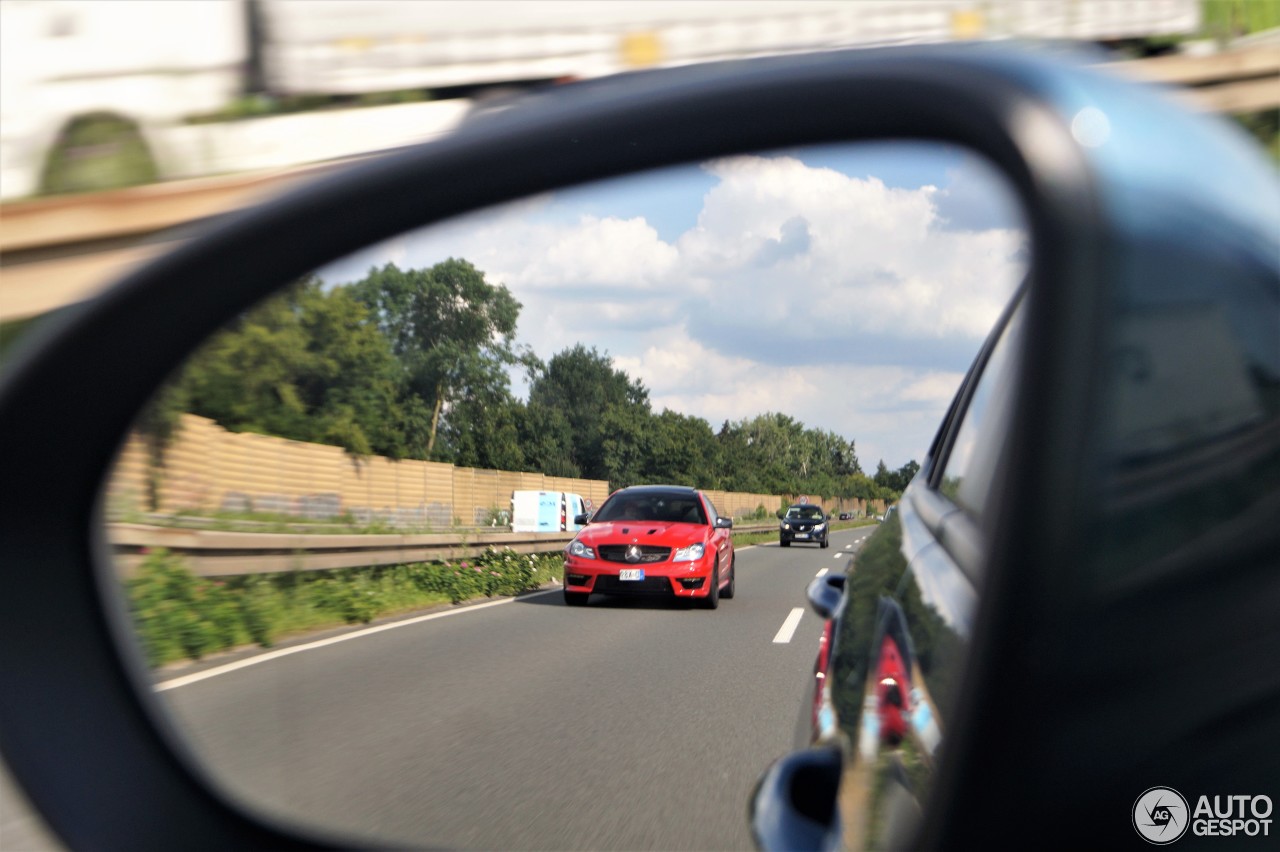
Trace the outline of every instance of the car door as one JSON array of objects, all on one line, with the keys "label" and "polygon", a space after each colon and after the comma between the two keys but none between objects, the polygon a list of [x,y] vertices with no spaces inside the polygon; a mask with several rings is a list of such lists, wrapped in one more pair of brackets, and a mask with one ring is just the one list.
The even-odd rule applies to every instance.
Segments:
[{"label": "car door", "polygon": [[899,503],[840,575],[815,579],[809,593],[820,613],[832,615],[817,662],[818,685],[809,739],[818,747],[851,748],[841,764],[838,818],[831,819],[829,842],[852,848],[895,848],[910,842],[916,833],[964,667],[981,581],[981,520],[990,483],[1009,422],[1024,301],[1018,293],[993,330],[961,386],[921,468]]}]

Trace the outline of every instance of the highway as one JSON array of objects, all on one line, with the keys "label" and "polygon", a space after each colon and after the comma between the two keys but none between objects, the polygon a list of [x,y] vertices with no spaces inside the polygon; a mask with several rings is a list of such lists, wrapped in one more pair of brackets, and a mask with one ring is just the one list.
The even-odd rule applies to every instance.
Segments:
[{"label": "highway", "polygon": [[391,629],[349,632],[339,641],[302,648],[246,665],[205,668],[185,678],[165,674],[157,695],[174,713],[209,770],[237,799],[265,812],[331,828],[356,841],[494,849],[751,849],[745,809],[755,780],[770,761],[791,749],[806,704],[821,622],[805,605],[804,588],[819,572],[842,570],[873,526],[832,533],[832,547],[763,545],[739,550],[737,596],[713,612],[661,600],[592,598],[590,608],[567,608],[558,589],[482,607],[448,609],[449,616],[408,620]]}]

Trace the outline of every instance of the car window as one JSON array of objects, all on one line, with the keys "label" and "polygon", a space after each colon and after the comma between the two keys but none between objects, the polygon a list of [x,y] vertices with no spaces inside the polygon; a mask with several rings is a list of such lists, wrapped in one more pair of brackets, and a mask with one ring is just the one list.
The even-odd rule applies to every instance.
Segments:
[{"label": "car window", "polygon": [[702,496],[705,503],[705,507],[709,515],[706,522],[713,526],[720,516],[718,511],[712,502],[711,499],[704,494]]},{"label": "car window", "polygon": [[989,356],[972,394],[949,452],[941,479],[940,491],[973,516],[980,517],[986,505],[992,476],[1008,423],[1013,392],[1013,375],[1025,304],[1021,302],[1014,311]]},{"label": "car window", "polygon": [[615,495],[601,510],[595,519],[599,521],[621,521],[630,520],[695,523],[706,523],[705,515],[695,495],[660,495],[642,494],[640,495]]}]

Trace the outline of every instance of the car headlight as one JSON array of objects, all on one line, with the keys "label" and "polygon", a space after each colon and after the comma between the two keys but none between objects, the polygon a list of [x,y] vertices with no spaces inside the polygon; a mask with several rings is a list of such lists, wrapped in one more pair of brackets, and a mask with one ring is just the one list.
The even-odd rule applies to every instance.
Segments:
[{"label": "car headlight", "polygon": [[705,546],[700,543],[677,549],[673,558],[673,562],[688,562],[695,561],[702,558],[705,552]]},{"label": "car headlight", "polygon": [[596,559],[597,557],[592,548],[575,539],[568,545],[567,552],[571,556],[588,559]]},{"label": "car headlight", "polygon": [[821,532],[825,528],[826,524],[824,523],[819,523],[814,526],[813,529],[814,532]]},{"label": "car headlight", "polygon": [[784,530],[790,530],[790,524],[788,523],[782,523],[780,527]]}]

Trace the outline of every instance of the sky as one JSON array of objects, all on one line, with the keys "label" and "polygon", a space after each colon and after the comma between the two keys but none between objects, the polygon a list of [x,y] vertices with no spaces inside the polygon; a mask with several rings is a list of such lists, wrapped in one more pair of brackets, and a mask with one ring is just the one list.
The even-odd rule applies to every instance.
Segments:
[{"label": "sky", "polygon": [[[393,239],[332,264],[318,273],[330,284],[359,280],[374,266],[421,267],[452,257],[465,258],[522,302],[518,338],[544,360],[580,342],[609,354],[615,365],[646,385],[655,413],[667,408],[719,425],[776,410],[854,441],[863,469],[872,472],[881,459],[892,469],[923,456],[970,362],[1027,268],[1026,229],[1017,203],[1003,178],[983,160],[963,150],[930,143],[863,143],[737,156],[591,184],[491,208]],[[513,393],[525,397],[524,377],[513,373]]]}]

